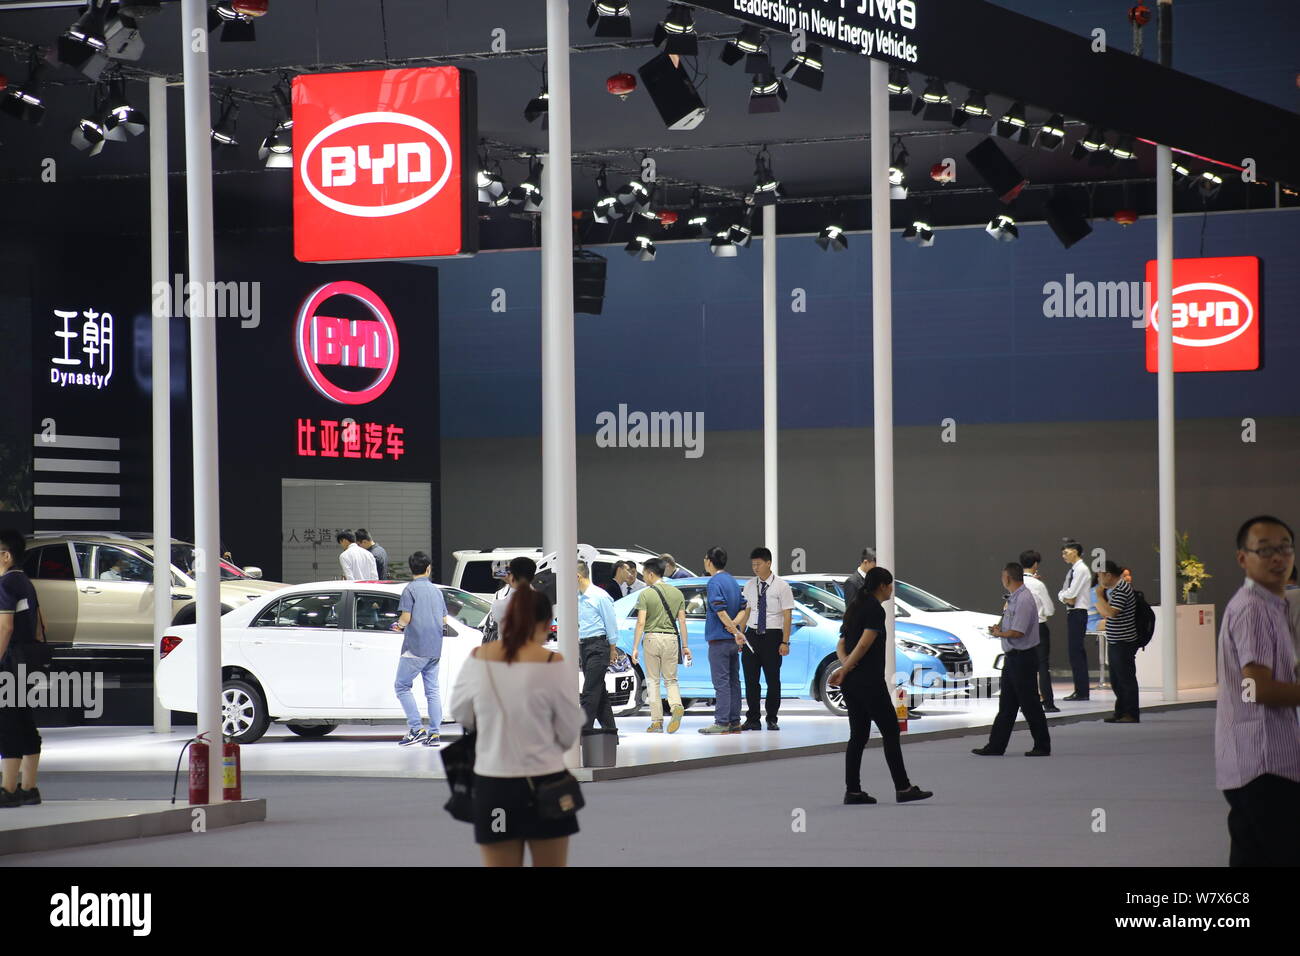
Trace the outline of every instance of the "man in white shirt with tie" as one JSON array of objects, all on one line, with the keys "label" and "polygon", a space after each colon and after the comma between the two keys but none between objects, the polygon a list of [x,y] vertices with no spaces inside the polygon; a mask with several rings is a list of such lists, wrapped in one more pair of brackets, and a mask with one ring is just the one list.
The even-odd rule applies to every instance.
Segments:
[{"label": "man in white shirt with tie", "polygon": [[780,674],[782,658],[789,654],[794,600],[791,586],[773,572],[771,551],[766,548],[755,548],[751,553],[751,564],[755,577],[746,582],[742,591],[746,604],[735,619],[736,627],[745,632],[745,645],[741,657],[748,711],[742,730],[759,730],[760,671],[767,684],[766,707],[767,729],[779,731],[778,714],[781,696]]},{"label": "man in white shirt with tie", "polygon": [[1054,696],[1050,673],[1050,632],[1046,621],[1054,612],[1054,606],[1047,588],[1038,577],[1038,568],[1041,561],[1041,554],[1032,548],[1021,553],[1019,562],[1025,570],[1023,583],[1034,599],[1038,613],[1038,685],[1044,713],[1060,712],[1054,703]]},{"label": "man in white shirt with tie", "polygon": [[1061,558],[1069,567],[1063,587],[1058,593],[1059,600],[1067,607],[1068,653],[1074,684],[1074,692],[1062,699],[1068,701],[1087,701],[1090,697],[1090,678],[1085,647],[1085,638],[1089,613],[1093,605],[1093,594],[1091,586],[1091,573],[1081,556],[1083,547],[1076,540],[1067,538],[1063,543]]}]

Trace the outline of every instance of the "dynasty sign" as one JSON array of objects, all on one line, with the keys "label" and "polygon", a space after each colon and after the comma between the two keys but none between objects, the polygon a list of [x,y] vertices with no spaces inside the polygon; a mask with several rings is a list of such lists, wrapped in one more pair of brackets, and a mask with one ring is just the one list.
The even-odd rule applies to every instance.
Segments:
[{"label": "dynasty sign", "polygon": [[[1175,259],[1173,265],[1172,319],[1175,372],[1257,370],[1260,362],[1259,333],[1260,309],[1258,256]],[[1157,260],[1149,260],[1146,265],[1147,287],[1151,290],[1146,337],[1146,369],[1152,372],[1158,371],[1158,328],[1163,319],[1158,312]]]},{"label": "dynasty sign", "polygon": [[299,261],[348,261],[468,255],[477,251],[476,196],[474,190],[474,148],[477,138],[474,73],[453,67],[422,68],[297,76],[293,81],[294,147],[294,249]]}]

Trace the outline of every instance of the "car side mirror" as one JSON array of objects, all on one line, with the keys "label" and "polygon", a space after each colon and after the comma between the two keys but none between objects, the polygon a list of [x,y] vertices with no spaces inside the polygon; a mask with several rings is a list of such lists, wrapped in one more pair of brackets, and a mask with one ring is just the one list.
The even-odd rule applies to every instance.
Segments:
[{"label": "car side mirror", "polygon": [[242,568],[244,575],[251,579],[258,580],[262,579],[262,570],[261,568],[253,566]]},{"label": "car side mirror", "polygon": [[798,627],[811,626],[814,624],[813,620],[805,613],[801,611],[794,616],[793,623],[793,627],[798,628]]}]

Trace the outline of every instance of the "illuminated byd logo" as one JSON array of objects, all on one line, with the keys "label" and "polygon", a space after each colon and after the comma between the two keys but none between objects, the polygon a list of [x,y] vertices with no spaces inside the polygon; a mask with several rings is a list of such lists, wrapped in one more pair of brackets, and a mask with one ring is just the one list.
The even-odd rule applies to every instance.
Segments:
[{"label": "illuminated byd logo", "polygon": [[[1192,347],[1212,347],[1232,341],[1246,332],[1255,320],[1255,311],[1249,297],[1234,287],[1221,283],[1197,282],[1176,287],[1173,291],[1172,316],[1173,340],[1176,344]],[[1152,325],[1158,330],[1157,318],[1158,302],[1151,304],[1149,312]]]},{"label": "illuminated byd logo", "polygon": [[425,120],[398,112],[374,111],[347,116],[325,127],[312,138],[298,164],[298,173],[305,187],[322,205],[342,214],[367,218],[401,215],[427,203],[443,189],[452,174],[453,152],[444,134]]},{"label": "illuminated byd logo", "polygon": [[[394,379],[399,357],[399,341],[395,322],[387,306],[374,291],[356,282],[336,281],[319,287],[306,298],[299,311],[295,329],[296,354],[303,373],[318,393],[336,403],[354,405],[368,404],[383,394]],[[321,369],[328,366],[378,369],[378,375],[368,387],[357,391],[342,388],[329,381]],[[362,304],[374,318],[370,320],[353,320],[320,314],[320,307],[335,296],[344,296]]]}]

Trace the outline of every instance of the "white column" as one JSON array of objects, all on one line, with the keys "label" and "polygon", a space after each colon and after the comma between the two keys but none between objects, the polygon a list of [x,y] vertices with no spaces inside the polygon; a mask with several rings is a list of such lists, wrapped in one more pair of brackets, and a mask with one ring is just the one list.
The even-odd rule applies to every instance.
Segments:
[{"label": "white column", "polygon": [[1173,333],[1171,320],[1173,275],[1173,182],[1171,149],[1165,146],[1156,146],[1158,301],[1158,414],[1159,560],[1160,602],[1164,610],[1162,620],[1165,624],[1161,638],[1164,699],[1172,702],[1178,700],[1176,620],[1177,586],[1176,549],[1175,412],[1175,375],[1173,367]]},{"label": "white column", "polygon": [[[874,58],[869,61],[871,241],[872,295],[873,412],[875,515],[875,548],[878,564],[897,574],[894,546],[893,416],[892,387],[892,309],[890,227],[888,63]],[[896,668],[895,644],[891,639],[885,645],[885,676],[892,690]],[[886,602],[887,633],[894,634],[894,602]]]},{"label": "white column", "polygon": [[215,317],[206,314],[206,291],[215,277],[212,197],[210,91],[205,0],[182,0],[182,33],[185,123],[188,255],[190,288],[197,293],[190,297],[192,408],[196,567],[198,733],[206,732],[209,745],[209,803],[222,802],[221,755],[221,667],[219,571],[220,548]]},{"label": "white column", "polygon": [[763,275],[762,279],[763,313],[762,335],[763,347],[763,462],[764,484],[764,543],[773,553],[773,571],[778,573],[785,560],[779,544],[778,450],[777,351],[777,268],[776,205],[763,206]]},{"label": "white column", "polygon": [[[556,553],[557,608],[559,651],[574,667],[574,692],[578,690],[577,673],[578,651],[576,555],[577,542],[575,379],[571,212],[572,208],[568,0],[547,0],[548,154],[544,171],[545,186],[542,216],[543,288],[542,342],[543,548]],[[567,757],[570,766],[578,765],[579,755],[576,746]]]},{"label": "white column", "polygon": [[171,291],[168,248],[168,221],[166,80],[160,76],[148,79],[149,101],[150,220],[151,238],[151,287],[153,294],[152,337],[152,462],[154,561],[154,621],[153,666],[155,685],[153,696],[153,723],[155,733],[171,733],[170,711],[162,706],[156,690],[160,643],[171,618],[170,541],[171,537],[170,344]]}]

